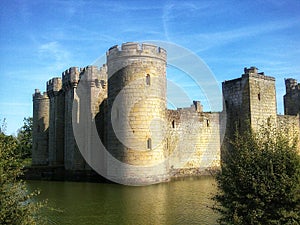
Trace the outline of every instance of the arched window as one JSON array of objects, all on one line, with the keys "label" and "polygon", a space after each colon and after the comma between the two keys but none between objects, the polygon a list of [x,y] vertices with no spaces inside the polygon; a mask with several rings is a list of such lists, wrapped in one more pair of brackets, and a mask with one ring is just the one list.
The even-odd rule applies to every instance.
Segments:
[{"label": "arched window", "polygon": [[173,119],[172,124],[172,128],[175,128],[175,121]]},{"label": "arched window", "polygon": [[150,85],[150,75],[148,73],[146,76],[146,85]]},{"label": "arched window", "polygon": [[147,143],[147,149],[152,149],[152,142],[151,138],[148,138]]}]

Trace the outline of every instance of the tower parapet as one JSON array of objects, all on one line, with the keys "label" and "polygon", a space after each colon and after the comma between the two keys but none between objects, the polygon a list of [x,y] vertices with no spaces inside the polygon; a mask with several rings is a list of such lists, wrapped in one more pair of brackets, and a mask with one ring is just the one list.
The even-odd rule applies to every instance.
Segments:
[{"label": "tower parapet", "polygon": [[79,75],[80,71],[79,71],[78,67],[70,67],[70,68],[62,73],[62,80],[63,86],[66,90],[67,89],[70,87],[77,87],[77,86],[79,79]]},{"label": "tower parapet", "polygon": [[167,54],[166,50],[162,48],[152,44],[143,43],[143,44],[131,42],[127,42],[122,44],[121,48],[120,49],[118,45],[111,47],[107,53],[107,57],[109,62],[115,58],[124,57],[143,56],[147,57],[158,58],[166,61],[167,55]]},{"label": "tower parapet", "polygon": [[102,86],[103,90],[106,86],[107,80],[107,68],[105,64],[103,66],[99,68],[99,67],[91,65],[88,66],[80,69],[80,80],[91,82],[91,85],[95,85],[98,87]]},{"label": "tower parapet", "polygon": [[258,72],[258,68],[257,68],[253,66],[249,68],[245,67],[244,70],[244,74],[257,74]]},{"label": "tower parapet", "polygon": [[244,70],[244,74],[241,76],[246,77],[250,77],[262,79],[266,80],[275,81],[275,78],[270,76],[266,76],[263,71],[259,73],[258,71],[259,69],[253,66],[249,68],[245,67]]},{"label": "tower parapet", "polygon": [[33,95],[33,102],[34,100],[43,99],[48,99],[49,98],[47,92],[45,92],[41,93],[39,89],[35,89],[35,93]]},{"label": "tower parapet", "polygon": [[62,88],[62,79],[58,77],[57,77],[50,79],[47,83],[47,92],[49,96],[50,97],[51,97],[59,92]]},{"label": "tower parapet", "polygon": [[120,48],[118,45],[111,47],[107,53],[107,62],[108,70],[107,72],[109,77],[117,71],[121,69],[135,61],[140,60],[150,59],[153,61],[161,61],[165,63],[163,64],[166,64],[167,54],[166,50],[155,45],[143,43],[144,44],[129,42],[125,43],[124,42]]},{"label": "tower parapet", "polygon": [[295,90],[300,90],[300,83],[298,84],[297,80],[292,78],[287,78],[286,80],[285,78],[286,93],[290,93]]}]

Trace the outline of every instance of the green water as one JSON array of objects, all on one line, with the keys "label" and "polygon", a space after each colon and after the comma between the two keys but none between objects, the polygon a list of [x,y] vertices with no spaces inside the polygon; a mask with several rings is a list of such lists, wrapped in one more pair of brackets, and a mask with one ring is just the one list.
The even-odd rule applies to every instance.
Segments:
[{"label": "green water", "polygon": [[201,178],[180,180],[162,184],[140,187],[132,187],[113,184],[87,183],[63,182],[33,181],[28,181],[28,185],[31,190],[36,189],[41,189],[41,194],[38,199],[48,199],[48,208],[41,213],[46,217],[50,224],[106,224],[104,225],[113,224],[140,225],[149,224],[182,224],[184,225],[197,224],[201,225],[206,224],[216,224],[217,214],[212,211],[208,206],[212,205],[210,198],[215,191],[215,183],[212,177],[205,177]]}]

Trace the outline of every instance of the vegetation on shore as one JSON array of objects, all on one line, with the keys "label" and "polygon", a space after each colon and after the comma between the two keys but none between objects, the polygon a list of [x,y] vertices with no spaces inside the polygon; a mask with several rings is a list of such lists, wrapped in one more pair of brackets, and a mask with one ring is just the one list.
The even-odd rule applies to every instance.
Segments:
[{"label": "vegetation on shore", "polygon": [[298,146],[298,135],[291,129],[280,129],[274,127],[269,123],[257,132],[250,131],[240,132],[236,132],[235,137],[230,141],[227,149],[223,151],[221,172],[216,176],[218,191],[214,198],[216,205],[214,209],[221,213],[221,217],[218,224],[292,224],[300,224],[300,158]]},{"label": "vegetation on shore", "polygon": [[36,202],[33,198],[40,193],[37,191],[30,193],[27,189],[25,182],[19,179],[22,174],[24,159],[30,156],[31,142],[31,133],[30,124],[30,118],[24,119],[24,126],[21,128],[17,137],[5,134],[6,125],[4,119],[0,128],[0,224],[9,224],[18,225],[37,224],[38,220],[40,225],[42,222],[37,215],[37,211],[42,207],[44,203]]}]

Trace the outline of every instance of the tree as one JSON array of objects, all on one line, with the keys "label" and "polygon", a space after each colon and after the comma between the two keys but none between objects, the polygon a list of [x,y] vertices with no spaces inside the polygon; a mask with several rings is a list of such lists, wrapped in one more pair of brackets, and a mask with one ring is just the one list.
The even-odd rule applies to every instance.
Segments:
[{"label": "tree", "polygon": [[214,197],[216,204],[214,209],[220,212],[221,216],[219,224],[300,224],[300,158],[297,146],[297,135],[291,134],[291,130],[275,128],[268,124],[256,133],[252,131],[246,131],[242,133],[237,132],[233,141],[229,141],[229,148],[223,152],[223,158],[221,170],[216,177],[218,192]]},{"label": "tree", "polygon": [[22,127],[18,130],[18,133],[17,138],[19,142],[19,150],[22,155],[22,158],[26,158],[31,157],[32,145],[32,135],[33,121],[32,117],[28,117],[23,119],[24,123]]},{"label": "tree", "polygon": [[4,134],[5,127],[2,125],[0,135],[0,224],[11,224],[15,225],[32,224],[36,224],[37,217],[36,213],[43,204],[34,202],[33,197],[37,195],[38,191],[29,194],[24,181],[19,179],[22,174],[22,160],[17,150],[19,145],[17,140],[15,137],[6,135]]}]

